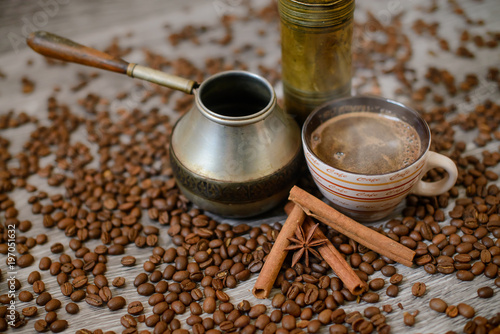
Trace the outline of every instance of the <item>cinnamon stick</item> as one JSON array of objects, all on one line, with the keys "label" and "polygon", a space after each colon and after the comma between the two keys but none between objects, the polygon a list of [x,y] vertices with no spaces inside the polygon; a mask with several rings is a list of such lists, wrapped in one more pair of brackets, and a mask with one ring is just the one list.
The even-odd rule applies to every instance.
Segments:
[{"label": "cinnamon stick", "polygon": [[289,199],[301,207],[306,214],[330,226],[339,232],[372,250],[393,260],[409,267],[413,266],[414,251],[387,237],[359,223],[339,212],[327,204],[298,187],[294,186],[290,192]]},{"label": "cinnamon stick", "polygon": [[252,292],[256,298],[263,299],[269,296],[272,288],[288,252],[284,249],[289,246],[290,242],[288,238],[293,237],[297,228],[302,225],[306,216],[302,209],[297,205],[295,205],[280,231],[276,240],[272,248],[256,281]]},{"label": "cinnamon stick", "polygon": [[[368,289],[367,283],[360,279],[353,269],[330,241],[328,241],[323,245],[319,246],[317,249],[323,258],[329,265],[346,288],[354,295],[360,295]],[[314,222],[308,216],[303,224],[306,230],[314,226]],[[317,238],[326,238],[324,234],[317,228],[314,234]]]},{"label": "cinnamon stick", "polygon": [[[359,277],[345,259],[330,241],[328,240],[325,244],[318,247],[317,250],[342,282],[347,289],[354,295],[359,295],[366,291],[368,287],[366,283],[362,280]],[[314,223],[310,217],[306,217],[303,224],[304,230],[306,231],[313,227]],[[314,238],[319,239],[327,239],[323,232],[318,229],[317,228],[314,234]],[[292,211],[292,207],[286,206],[284,210],[288,213]]]}]

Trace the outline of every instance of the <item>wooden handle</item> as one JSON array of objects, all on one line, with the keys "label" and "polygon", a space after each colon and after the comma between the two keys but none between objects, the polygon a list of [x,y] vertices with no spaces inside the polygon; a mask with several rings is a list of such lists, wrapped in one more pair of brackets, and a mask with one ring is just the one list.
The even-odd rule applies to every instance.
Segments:
[{"label": "wooden handle", "polygon": [[35,51],[45,56],[69,62],[78,63],[84,65],[111,71],[126,74],[129,63],[120,58],[114,57],[108,54],[86,46],[81,45],[63,37],[43,31],[37,31],[30,34],[27,40],[27,44]]}]

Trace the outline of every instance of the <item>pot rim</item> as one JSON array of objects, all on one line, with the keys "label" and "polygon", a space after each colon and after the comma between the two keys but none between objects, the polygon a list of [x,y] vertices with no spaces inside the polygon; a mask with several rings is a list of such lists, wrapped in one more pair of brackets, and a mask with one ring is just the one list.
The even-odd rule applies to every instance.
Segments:
[{"label": "pot rim", "polygon": [[[203,81],[201,85],[195,90],[195,101],[198,108],[204,116],[213,121],[223,125],[234,126],[238,126],[250,124],[260,121],[267,117],[273,110],[276,104],[276,95],[273,87],[264,77],[247,71],[237,70],[232,70],[230,71],[224,71],[216,74]],[[209,85],[222,78],[230,76],[238,76],[236,75],[249,77],[253,80],[257,81],[265,87],[269,91],[270,97],[269,102],[260,110],[252,114],[241,116],[228,116],[217,113],[209,109],[203,102],[200,96],[203,89]]]}]

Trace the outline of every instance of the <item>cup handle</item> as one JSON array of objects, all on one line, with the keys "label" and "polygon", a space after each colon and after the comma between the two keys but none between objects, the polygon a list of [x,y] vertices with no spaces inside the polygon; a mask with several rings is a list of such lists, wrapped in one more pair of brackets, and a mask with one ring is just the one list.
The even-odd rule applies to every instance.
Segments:
[{"label": "cup handle", "polygon": [[435,196],[444,193],[454,186],[458,176],[458,171],[454,162],[449,158],[441,154],[430,151],[427,154],[429,155],[423,171],[421,175],[425,175],[431,169],[440,167],[445,169],[447,175],[441,180],[434,182],[427,182],[419,180],[412,191],[413,194],[425,196]]}]

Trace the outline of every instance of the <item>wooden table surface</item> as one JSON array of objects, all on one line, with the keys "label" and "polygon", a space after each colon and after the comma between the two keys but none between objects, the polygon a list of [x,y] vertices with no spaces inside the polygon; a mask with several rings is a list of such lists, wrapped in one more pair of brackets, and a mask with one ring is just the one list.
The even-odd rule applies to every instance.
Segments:
[{"label": "wooden table surface", "polygon": [[[101,49],[109,45],[113,37],[118,37],[123,48],[133,48],[124,58],[133,62],[144,62],[144,56],[141,49],[145,47],[170,59],[185,57],[202,68],[206,57],[222,57],[230,61],[238,59],[246,63],[250,71],[268,75],[273,72],[262,72],[262,66],[273,69],[279,68],[280,46],[276,21],[269,22],[253,17],[248,20],[237,20],[233,26],[233,39],[230,44],[221,46],[210,41],[223,39],[226,34],[220,21],[223,14],[239,15],[247,11],[244,0],[139,1],[135,0],[81,1],[69,0],[24,1],[5,0],[0,3],[0,71],[6,77],[0,79],[0,114],[12,111],[18,113],[23,111],[42,120],[46,119],[46,99],[52,94],[55,84],[61,88],[56,97],[78,112],[77,100],[94,91],[108,100],[112,110],[138,107],[145,111],[155,106],[174,119],[180,115],[173,110],[175,98],[165,106],[157,96],[143,103],[135,93],[142,84],[120,75],[99,71],[99,76],[82,89],[72,93],[71,88],[78,80],[78,72],[93,73],[98,71],[73,64],[65,66],[48,66],[43,58],[33,52],[22,43],[26,34],[35,28],[50,31]],[[467,303],[474,307],[478,316],[491,317],[500,311],[500,288],[494,287],[495,295],[489,299],[478,299],[476,291],[479,286],[494,286],[493,281],[481,275],[470,282],[459,281],[454,275],[429,275],[421,268],[412,268],[396,265],[398,272],[405,276],[397,298],[389,298],[382,291],[379,305],[391,304],[395,310],[387,316],[394,333],[444,333],[449,330],[461,332],[467,320],[462,316],[452,319],[428,309],[430,298],[441,297],[450,304]],[[368,9],[382,22],[386,22],[404,10],[402,29],[411,37],[414,53],[410,64],[419,83],[425,83],[424,75],[428,66],[446,68],[460,80],[467,73],[474,73],[484,79],[489,67],[500,65],[500,48],[479,50],[473,61],[458,57],[452,53],[442,53],[435,40],[428,36],[417,36],[410,27],[416,18],[422,18],[427,22],[439,22],[441,35],[449,40],[452,47],[457,47],[460,33],[465,26],[464,18],[453,13],[451,1],[436,1],[439,10],[427,14],[416,7],[431,7],[431,1],[377,1],[357,2],[356,18],[365,23]],[[58,311],[60,318],[69,320],[70,326],[64,333],[73,333],[80,328],[124,331],[119,321],[126,309],[115,312],[94,308],[82,301],[80,314],[71,317],[63,310]],[[43,228],[40,215],[33,215],[27,199],[30,195],[20,189],[8,194],[15,199],[20,218],[33,221],[33,228],[24,234],[31,237],[45,232],[50,239],[46,245],[35,247],[32,251],[37,265],[40,258],[48,256],[54,260],[58,257],[50,252],[49,245],[59,241],[67,246],[68,240],[60,230]],[[120,263],[120,257],[109,257],[107,277],[125,276],[128,284],[119,293],[129,301],[140,300],[147,306],[147,297],[138,296],[132,284],[133,278],[142,271],[142,263],[150,256],[150,250],[128,246],[126,252],[138,258],[138,265],[125,269]],[[483,32],[487,30],[500,33],[500,3],[496,0],[458,1],[472,18],[484,20],[485,26],[474,26],[471,31]],[[481,78],[478,88],[471,92],[472,103],[464,101],[464,93],[448,101],[457,103],[459,113],[467,113],[476,104],[488,99],[500,102],[499,87]],[[188,23],[209,27],[209,33],[200,36],[200,46],[186,40],[173,47],[168,41],[169,34],[178,31]],[[11,140],[10,152],[19,152],[34,127],[30,126],[0,131],[0,135]],[[270,306],[270,300],[258,301],[250,293],[256,276],[241,284],[235,289],[227,291],[234,303],[246,298],[253,304],[262,302]],[[467,140],[467,152],[480,157],[482,149],[498,150],[499,142],[495,140],[484,148],[477,148],[472,141],[478,131],[460,134],[460,140]],[[393,76],[380,74],[381,95],[407,102],[406,98],[396,96],[393,91],[397,85]],[[244,222],[252,225],[284,221],[284,214],[278,209],[265,216]],[[49,292],[65,303],[68,299],[61,295],[55,278],[43,271],[42,276]],[[413,297],[410,290],[414,282],[426,282],[428,292],[421,298]],[[45,179],[33,175],[28,182],[52,194],[58,191],[48,186]],[[415,327],[406,327],[403,323],[403,313],[420,310]],[[0,262],[1,275],[0,294],[7,293],[6,281],[9,271],[4,260]],[[22,290],[32,288],[25,280],[32,268],[18,269],[15,275],[22,282]],[[22,76],[28,76],[36,85],[31,94],[22,94]],[[351,302],[344,306],[345,311],[364,310],[368,304]],[[160,235],[160,245],[166,248],[173,244],[163,229]],[[33,333],[34,320],[30,320],[26,327],[8,332]],[[74,140],[88,143],[84,129],[76,131]],[[268,0],[251,1],[252,7],[261,8],[269,4]],[[255,44],[254,48],[247,52],[235,53],[236,48],[243,49],[250,44]],[[116,99],[117,94],[124,91],[132,93],[124,100]],[[35,302],[23,303],[17,300],[17,311]],[[277,94],[281,96],[281,84],[276,82]],[[234,225],[239,221],[219,218]],[[401,205],[392,216],[397,217],[401,210]],[[174,93],[173,97],[182,98],[182,93]],[[405,306],[403,311],[397,307],[398,302]],[[371,277],[383,277],[379,271]],[[145,225],[153,223],[143,218]],[[424,105],[432,108],[432,101]],[[179,318],[186,319],[186,314]]]}]

